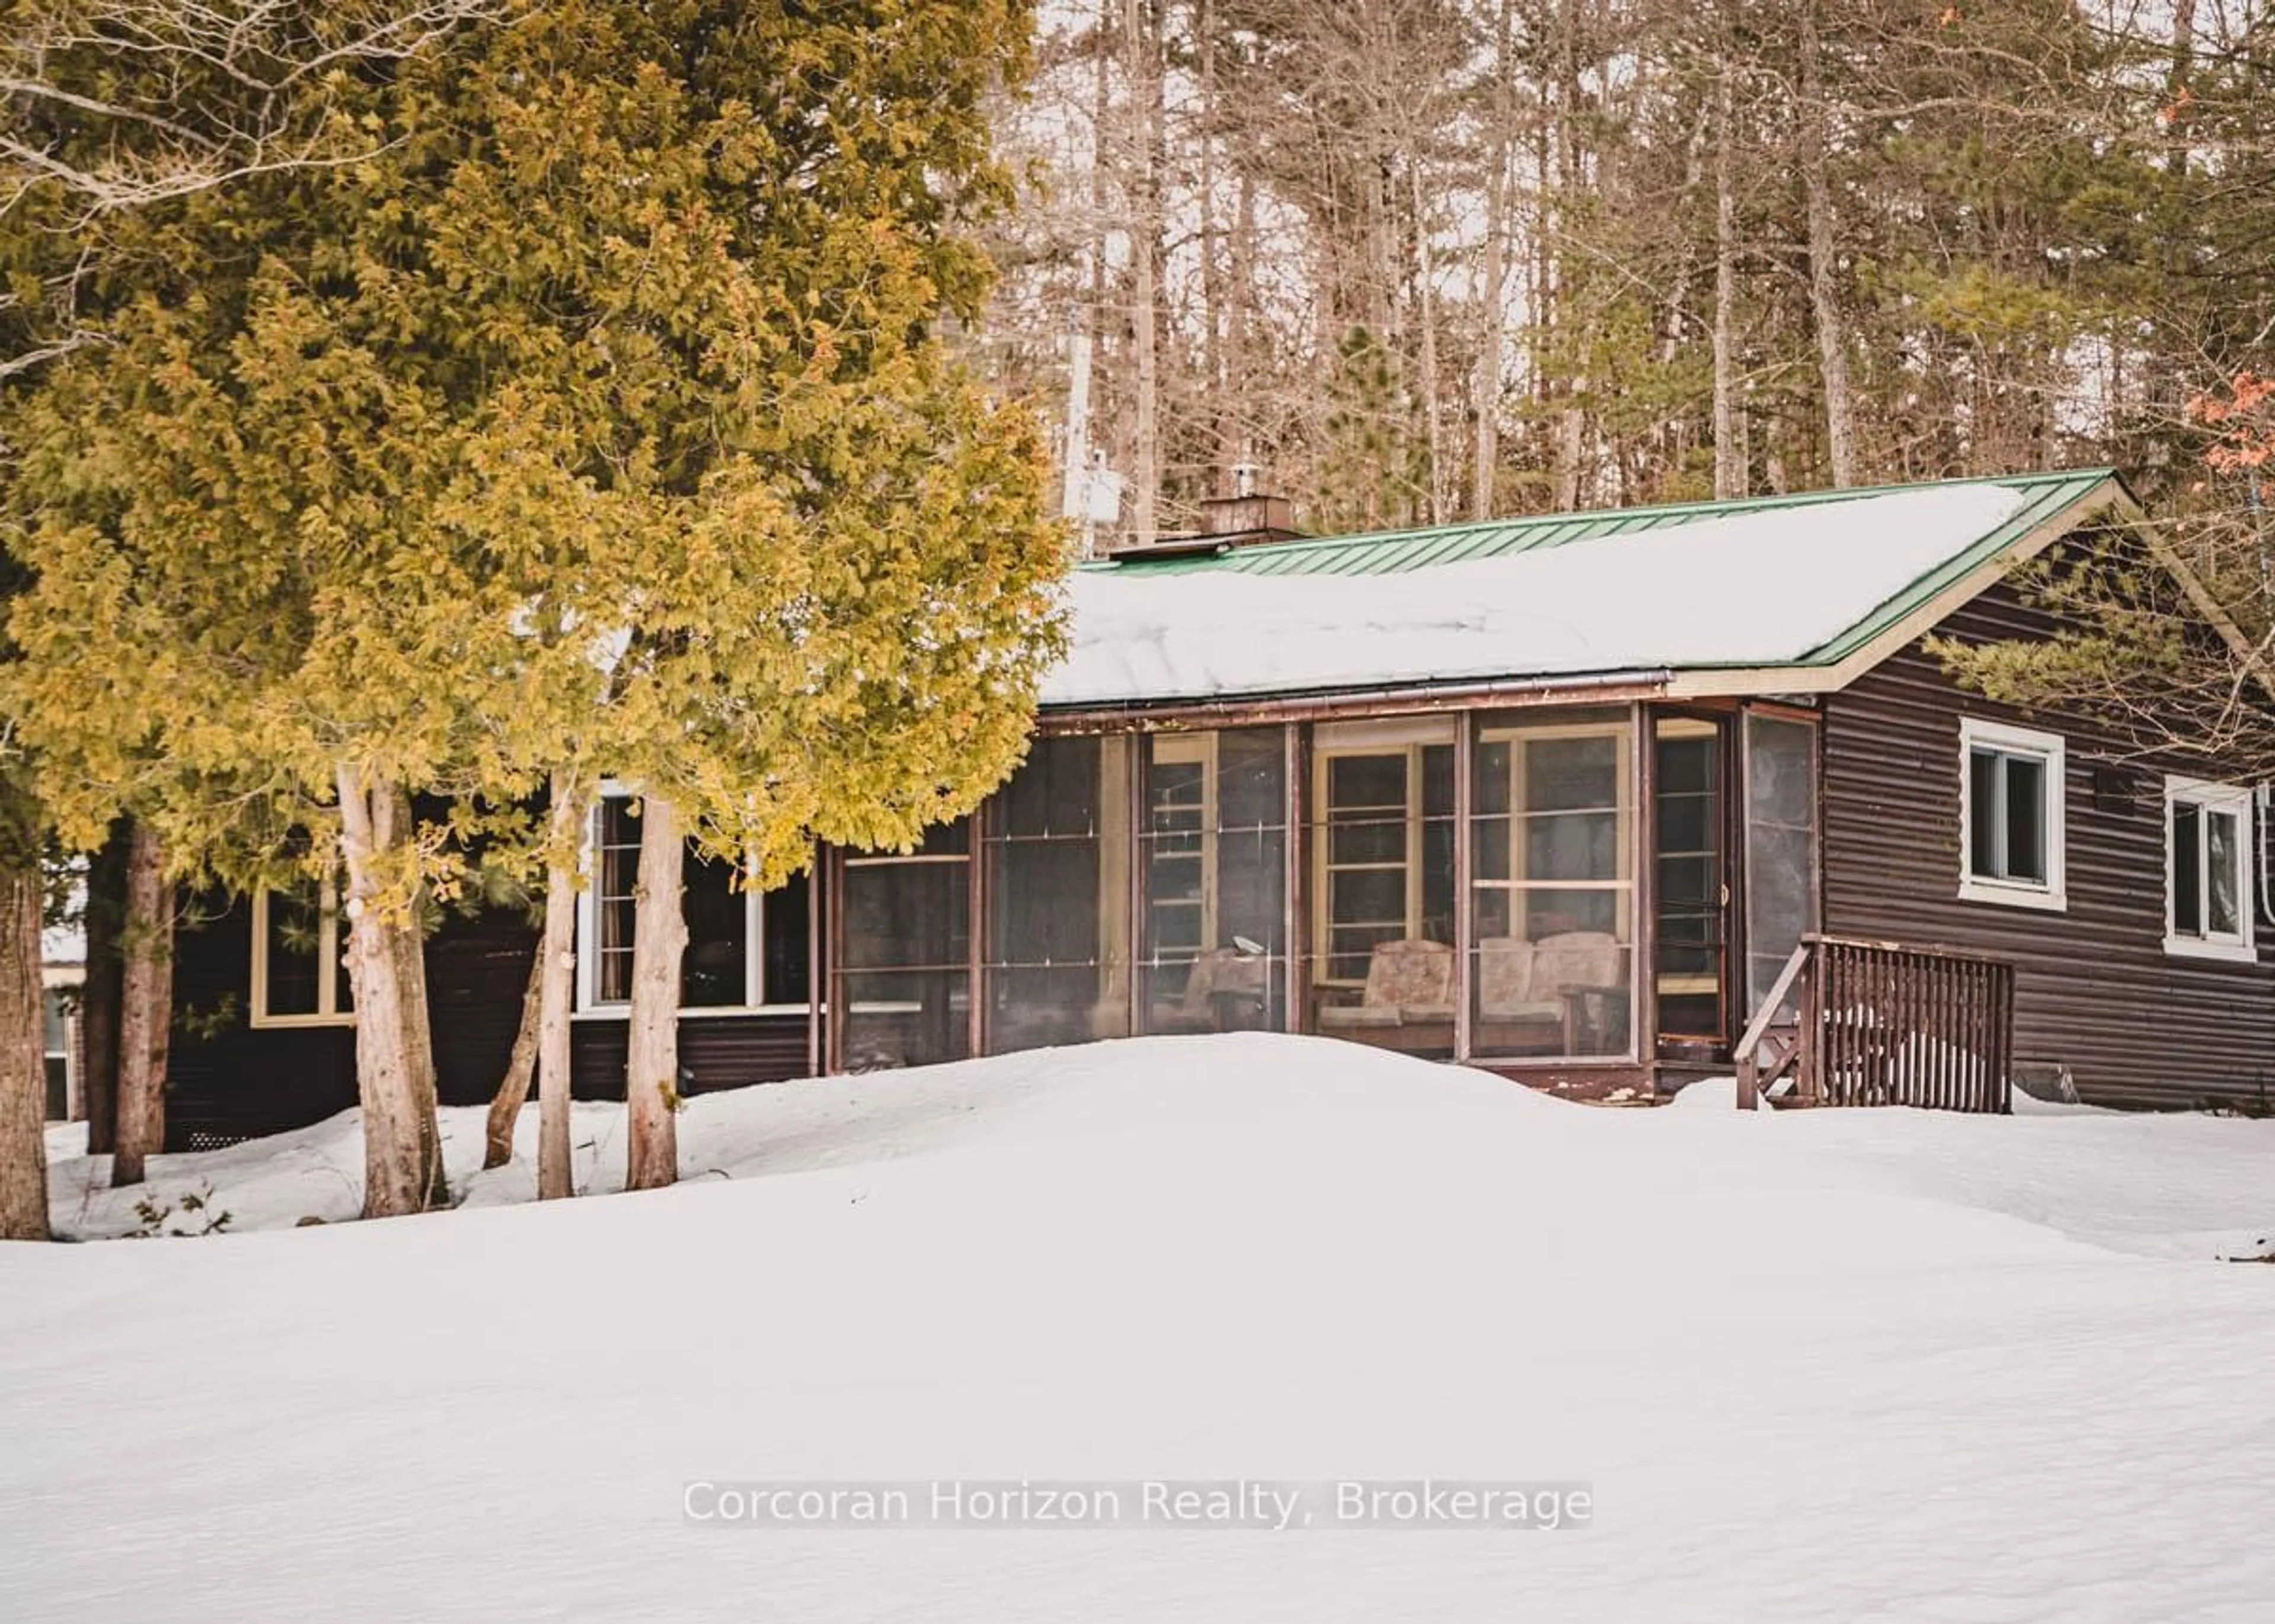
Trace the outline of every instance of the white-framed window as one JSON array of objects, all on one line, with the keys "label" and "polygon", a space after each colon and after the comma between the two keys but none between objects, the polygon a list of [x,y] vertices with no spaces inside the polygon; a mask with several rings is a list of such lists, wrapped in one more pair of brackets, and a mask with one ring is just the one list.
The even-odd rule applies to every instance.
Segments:
[{"label": "white-framed window", "polygon": [[1324,724],[1316,730],[1312,772],[1315,909],[1311,930],[1317,982],[1363,986],[1377,944],[1406,938],[1452,942],[1455,807],[1454,795],[1454,723],[1447,720]]},{"label": "white-framed window", "polygon": [[1150,913],[1151,948],[1154,960],[1189,963],[1216,943],[1216,736],[1212,733],[1156,736],[1151,742],[1146,788],[1146,893]]},{"label": "white-framed window", "polygon": [[[688,939],[682,962],[681,1014],[805,1013],[812,985],[809,934],[810,878],[802,872],[769,893],[744,888],[737,865],[703,856],[691,841],[683,872],[682,905]],[[580,1015],[621,1017],[628,1012],[631,983],[640,829],[631,790],[613,782],[604,784],[589,817],[584,859],[588,883],[578,897],[576,1003]]]},{"label": "white-framed window", "polygon": [[295,1027],[352,1024],[355,1016],[345,955],[346,937],[336,888],[309,882],[283,889],[256,888],[252,898],[253,956],[250,1022],[255,1028]]},{"label": "white-framed window", "polygon": [[1633,774],[1632,727],[1625,718],[1606,722],[1546,724],[1515,722],[1479,726],[1474,761],[1472,883],[1476,934],[1536,941],[1583,931],[1631,940]]},{"label": "white-framed window", "polygon": [[1961,872],[1958,895],[1962,899],[2056,910],[2065,910],[2066,747],[2060,736],[1969,718],[1961,719]]},{"label": "white-framed window", "polygon": [[2256,958],[2253,934],[2253,796],[2246,787],[2168,776],[2165,788],[2166,844],[2166,953],[2250,962]]}]

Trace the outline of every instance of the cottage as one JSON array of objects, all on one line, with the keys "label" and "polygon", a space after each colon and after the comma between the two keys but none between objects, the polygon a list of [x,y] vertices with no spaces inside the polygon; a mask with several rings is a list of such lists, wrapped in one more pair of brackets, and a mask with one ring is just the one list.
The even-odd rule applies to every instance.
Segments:
[{"label": "cottage", "polygon": [[[682,1050],[687,1091],[1138,1034],[1251,1028],[1316,1033],[1473,1064],[1574,1094],[1649,1096],[1748,1057],[1813,996],[1821,1033],[1869,1023],[1809,973],[1820,937],[1895,944],[1895,992],[1963,1020],[1992,969],[2013,1017],[1996,1069],[2041,1070],[2105,1103],[2168,1107],[2263,1093],[2275,997],[2258,940],[2261,819],[2255,786],[2125,754],[2081,718],[2011,711],[1961,690],[1923,641],[2045,637],[2050,623],[2007,579],[2017,563],[2140,517],[2115,474],[2089,471],[1500,521],[1381,534],[1299,538],[1268,497],[1221,503],[1210,531],[1077,571],[1073,646],[1047,683],[1029,760],[982,808],[903,854],[824,850],[810,873],[764,895],[739,892],[723,865],[690,865]],[[351,1011],[334,913],[318,899],[253,896],[182,936],[177,996],[202,1016],[176,1046],[170,1118],[178,1143],[205,1143],[314,1120],[353,1102]],[[427,948],[444,1099],[484,1099],[505,1063],[534,938],[526,919],[500,915],[446,924]],[[574,1084],[580,1096],[622,1091],[637,837],[620,788],[596,809],[579,920]]]}]

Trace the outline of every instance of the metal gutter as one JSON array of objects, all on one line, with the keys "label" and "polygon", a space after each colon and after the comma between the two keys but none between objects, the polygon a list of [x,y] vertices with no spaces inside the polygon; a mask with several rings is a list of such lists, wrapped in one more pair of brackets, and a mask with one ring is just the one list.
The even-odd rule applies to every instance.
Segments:
[{"label": "metal gutter", "polygon": [[1286,694],[1227,696],[1206,699],[1135,700],[1041,708],[1037,730],[1056,735],[1126,730],[1153,725],[1191,728],[1471,708],[1498,701],[1530,706],[1568,701],[1602,702],[1656,698],[1666,692],[1674,674],[1668,668],[1568,676],[1403,685],[1357,690],[1312,690]]}]

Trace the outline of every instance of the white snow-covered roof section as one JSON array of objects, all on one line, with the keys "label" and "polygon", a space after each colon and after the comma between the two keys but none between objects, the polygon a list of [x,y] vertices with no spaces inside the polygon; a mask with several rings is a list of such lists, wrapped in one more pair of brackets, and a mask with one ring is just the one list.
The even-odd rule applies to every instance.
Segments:
[{"label": "white snow-covered roof section", "polygon": [[1787,506],[1757,507],[1638,531],[1396,572],[1246,572],[1233,569],[1172,570],[1141,563],[1076,572],[1069,650],[1042,684],[1046,706],[1095,706],[1418,684],[1791,664],[1822,650],[2011,526],[2042,495],[2027,481],[1984,481],[1894,488]]}]

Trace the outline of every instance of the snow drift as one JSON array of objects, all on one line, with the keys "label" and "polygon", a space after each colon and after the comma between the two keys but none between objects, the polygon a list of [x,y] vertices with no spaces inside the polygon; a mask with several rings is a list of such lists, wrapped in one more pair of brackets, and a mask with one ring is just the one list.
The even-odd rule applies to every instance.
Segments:
[{"label": "snow drift", "polygon": [[[2263,1620],[2275,1579],[2263,1521],[2275,1423],[2258,1399],[2275,1272],[2212,1260],[2264,1228],[2275,1125],[2190,1119],[1587,1110],[1471,1074],[1326,1041],[1266,1037],[1145,1040],[699,1099],[683,1128],[690,1184],[672,1191],[284,1232],[0,1251],[0,1612],[10,1617],[956,1620]],[[681,1493],[696,1478],[1423,1477],[1586,1481],[1597,1494],[1592,1528],[1553,1534],[726,1531],[686,1522]],[[352,1145],[344,1120],[268,1146],[158,1164],[158,1188],[205,1178],[253,1224],[290,1224]],[[587,1171],[622,1159],[599,1108],[578,1124]],[[469,1181],[474,1207],[517,1194],[520,1168]],[[479,1147],[471,1113],[452,1121],[454,1160]]]}]

